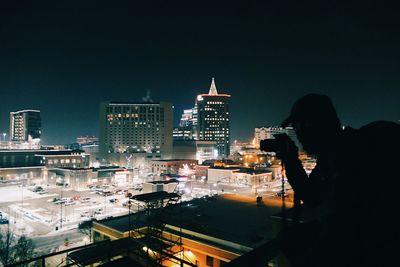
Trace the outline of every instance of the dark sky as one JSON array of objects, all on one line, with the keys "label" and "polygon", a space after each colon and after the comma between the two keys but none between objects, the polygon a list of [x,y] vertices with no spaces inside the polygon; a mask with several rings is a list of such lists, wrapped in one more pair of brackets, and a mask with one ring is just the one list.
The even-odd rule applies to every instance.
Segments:
[{"label": "dark sky", "polygon": [[254,127],[276,125],[288,114],[291,104],[300,96],[310,92],[325,93],[331,97],[344,124],[358,127],[370,121],[379,119],[400,120],[400,26],[397,7],[383,1],[248,1],[87,1],[0,1],[0,132],[8,132],[9,112],[26,108],[41,109],[43,119],[43,138],[45,143],[70,143],[76,136],[86,134],[97,135],[99,102],[105,100],[119,100],[140,101],[149,89],[153,99],[174,102],[176,122],[183,108],[191,108],[196,94],[208,91],[211,77],[215,77],[218,91],[232,94],[231,118],[233,138],[244,139],[253,136]]}]

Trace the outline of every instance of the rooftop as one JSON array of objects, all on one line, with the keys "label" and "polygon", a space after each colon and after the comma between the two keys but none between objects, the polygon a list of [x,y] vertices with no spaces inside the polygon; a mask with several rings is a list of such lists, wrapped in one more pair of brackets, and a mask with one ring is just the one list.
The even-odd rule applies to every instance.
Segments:
[{"label": "rooftop", "polygon": [[[168,215],[163,218],[163,223],[179,227],[188,230],[239,244],[250,247],[256,247],[260,244],[272,238],[272,230],[270,216],[280,211],[280,207],[275,205],[257,205],[255,198],[249,197],[237,197],[234,195],[224,195],[198,199],[193,200],[189,202],[184,202],[181,206],[177,205],[168,207]],[[128,215],[111,218],[97,222],[97,223],[122,233],[128,232],[130,222],[133,228],[138,228],[146,225],[145,212],[130,214],[130,220]]]},{"label": "rooftop", "polygon": [[113,256],[117,256],[130,250],[134,248],[141,247],[140,243],[136,242],[131,239],[121,239],[111,242],[102,242],[95,246],[90,247],[80,250],[69,253],[68,257],[75,262],[78,262],[83,265],[87,265],[107,259]]},{"label": "rooftop", "polygon": [[151,161],[155,162],[174,162],[179,161],[186,162],[188,161],[197,162],[197,160],[191,159],[158,159],[154,160]]},{"label": "rooftop", "polygon": [[179,180],[175,179],[169,179],[171,180],[166,180],[150,181],[147,183],[156,184],[164,184],[175,183],[179,183]]},{"label": "rooftop", "polygon": [[110,101],[105,103],[108,103],[110,105],[117,105],[115,106],[122,105],[139,105],[146,106],[144,105],[151,106],[155,106],[160,105],[160,102],[133,102],[117,101]]}]

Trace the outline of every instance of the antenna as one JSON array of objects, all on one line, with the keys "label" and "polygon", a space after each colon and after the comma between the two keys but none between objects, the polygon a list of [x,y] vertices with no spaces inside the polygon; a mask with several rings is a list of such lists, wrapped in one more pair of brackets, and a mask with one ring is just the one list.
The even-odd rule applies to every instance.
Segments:
[{"label": "antenna", "polygon": [[142,101],[145,102],[152,103],[153,101],[151,98],[151,91],[149,90],[147,90],[146,96],[142,97]]}]

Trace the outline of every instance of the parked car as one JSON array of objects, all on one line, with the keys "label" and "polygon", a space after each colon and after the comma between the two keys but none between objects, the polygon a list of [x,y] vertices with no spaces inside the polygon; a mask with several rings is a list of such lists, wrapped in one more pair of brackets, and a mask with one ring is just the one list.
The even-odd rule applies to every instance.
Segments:
[{"label": "parked car", "polygon": [[59,199],[53,202],[56,204],[64,204],[69,201],[67,198],[57,198]]},{"label": "parked car", "polygon": [[88,211],[86,211],[80,214],[82,215],[79,216],[84,217],[90,217],[90,212]]},{"label": "parked car", "polygon": [[81,198],[80,201],[82,203],[86,203],[90,202],[91,198],[87,197],[83,198]]},{"label": "parked car", "polygon": [[118,199],[117,198],[113,198],[108,200],[112,203],[117,203],[118,201]]},{"label": "parked car", "polygon": [[80,200],[81,197],[78,195],[74,196],[71,198],[71,199],[75,201],[78,200]]},{"label": "parked car", "polygon": [[105,196],[110,196],[114,194],[110,191],[104,191],[103,194]]},{"label": "parked car", "polygon": [[36,186],[31,190],[34,192],[38,193],[44,191],[44,189],[40,186]]},{"label": "parked car", "polygon": [[77,202],[71,200],[64,203],[65,206],[75,205],[76,203]]},{"label": "parked car", "polygon": [[141,191],[143,189],[143,185],[139,184],[137,184],[132,187],[135,191],[136,190]]},{"label": "parked car", "polygon": [[103,212],[104,211],[100,208],[96,210],[95,209],[94,214],[102,214]]},{"label": "parked car", "polygon": [[56,202],[62,199],[59,197],[54,197],[52,200],[52,202]]},{"label": "parked car", "polygon": [[4,216],[3,215],[1,211],[0,213],[0,224],[8,224],[9,222],[9,220]]},{"label": "parked car", "polygon": [[124,194],[123,190],[119,189],[120,190],[116,190],[115,193],[119,195],[120,195]]},{"label": "parked car", "polygon": [[8,219],[4,217],[0,217],[0,224],[9,224],[9,220]]}]

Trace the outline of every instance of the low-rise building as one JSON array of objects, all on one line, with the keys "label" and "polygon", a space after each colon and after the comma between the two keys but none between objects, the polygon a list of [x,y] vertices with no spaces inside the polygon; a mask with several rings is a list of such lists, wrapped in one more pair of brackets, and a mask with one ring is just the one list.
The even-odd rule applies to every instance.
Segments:
[{"label": "low-rise building", "polygon": [[84,168],[89,166],[90,161],[90,157],[82,151],[78,150],[79,151],[68,151],[68,153],[54,154],[36,154],[36,157],[39,157],[42,164],[43,164],[48,168],[50,169],[55,168]]},{"label": "low-rise building", "polygon": [[[128,254],[127,258],[138,263],[136,266],[152,266],[157,259],[162,266],[193,266],[204,267],[208,266],[219,267],[261,246],[273,238],[272,224],[268,217],[280,211],[279,206],[267,205],[259,205],[254,198],[226,195],[192,200],[181,205],[167,206],[149,213],[145,210],[140,212],[94,222],[92,230],[95,241],[100,242],[104,240],[117,241],[130,238],[140,244],[136,249],[146,253],[147,259],[133,250]],[[165,199],[174,198],[173,193],[157,192],[138,196],[138,200],[148,203],[165,203]],[[84,251],[71,255],[74,260],[83,260]],[[89,262],[88,252],[85,259]],[[184,260],[179,264],[179,258]],[[82,258],[76,257],[82,254]]]},{"label": "low-rise building", "polygon": [[132,181],[132,171],[127,169],[116,166],[109,166],[111,167],[89,168],[54,168],[48,171],[48,184],[68,184],[72,189],[77,190],[82,190],[87,189],[88,185],[123,184]]},{"label": "low-rise building", "polygon": [[215,141],[211,141],[189,140],[174,140],[173,145],[173,154],[175,158],[190,159],[197,160],[200,164],[205,161],[214,159],[218,158],[218,153],[216,143]]},{"label": "low-rise building", "polygon": [[272,181],[272,172],[267,170],[257,170],[250,168],[225,167],[212,167],[207,169],[207,181],[213,183],[221,183],[219,182],[227,183],[231,183],[247,185],[254,186],[259,186],[271,181]]},{"label": "low-rise building", "polygon": [[48,170],[55,168],[83,168],[89,166],[89,156],[82,151],[62,150],[44,150],[46,149],[38,150],[29,149],[25,150],[0,150],[0,180],[4,182],[11,182],[11,181],[28,183],[35,182],[45,182],[47,179]]},{"label": "low-rise building", "polygon": [[184,174],[179,172],[181,171],[179,170],[188,170],[186,171],[194,170],[196,165],[198,164],[197,160],[187,159],[170,159],[166,160],[154,160],[150,162],[151,171],[154,175],[159,176],[162,174]]}]

